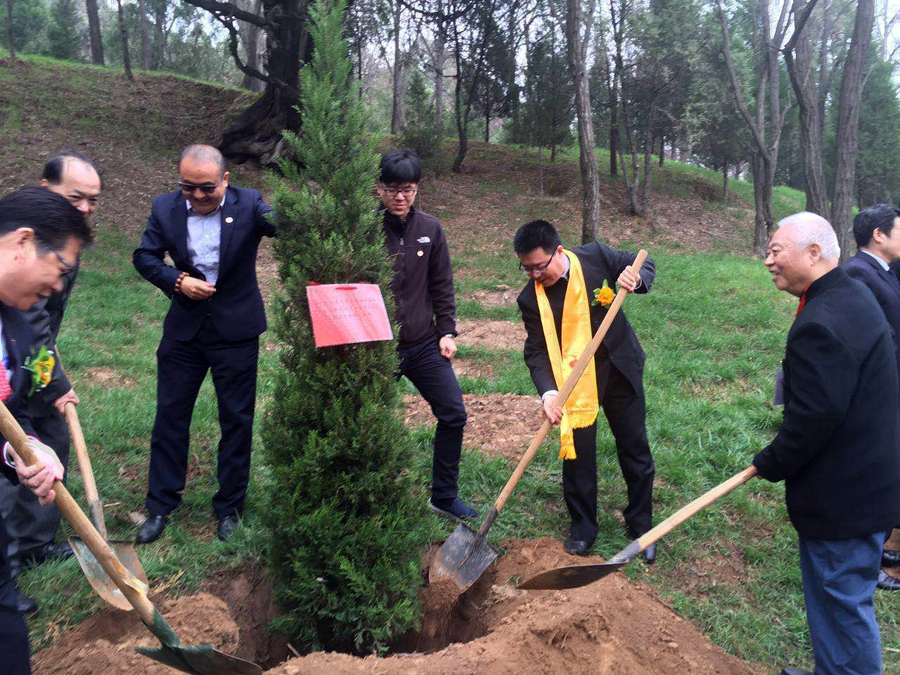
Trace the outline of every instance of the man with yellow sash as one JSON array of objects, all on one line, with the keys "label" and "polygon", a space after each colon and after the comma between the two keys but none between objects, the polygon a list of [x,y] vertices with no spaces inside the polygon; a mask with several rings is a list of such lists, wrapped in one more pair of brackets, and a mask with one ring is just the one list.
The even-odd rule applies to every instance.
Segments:
[{"label": "man with yellow sash", "polygon": [[[648,293],[656,271],[649,257],[638,273],[631,269],[636,254],[615,250],[596,242],[570,250],[564,249],[555,226],[540,219],[521,226],[514,236],[514,249],[529,280],[517,299],[527,333],[523,356],[542,400],[543,414],[560,429],[564,497],[571,519],[570,534],[563,548],[572,555],[586,555],[598,535],[597,509],[596,418],[602,406],[616,442],[618,459],[627,486],[628,503],[623,513],[628,536],[637,538],[652,528],[652,488],[655,470],[646,432],[646,410],[642,379],[646,357],[629,322],[621,311],[615,318],[602,344],[561,410],[556,404],[557,394],[602,321],[615,294],[615,286],[637,293]],[[643,555],[648,564],[655,561],[655,546],[649,546]]]}]

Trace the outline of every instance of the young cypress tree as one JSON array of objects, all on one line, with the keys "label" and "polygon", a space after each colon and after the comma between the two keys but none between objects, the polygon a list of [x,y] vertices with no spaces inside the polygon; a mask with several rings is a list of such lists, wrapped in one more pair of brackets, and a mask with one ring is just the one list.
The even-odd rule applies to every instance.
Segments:
[{"label": "young cypress tree", "polygon": [[416,535],[424,510],[412,497],[412,478],[407,467],[413,444],[399,415],[396,348],[393,342],[377,342],[316,349],[313,342],[306,291],[308,283],[379,283],[392,315],[389,287],[392,272],[372,194],[378,177],[377,139],[363,137],[367,114],[360,100],[343,33],[344,0],[318,0],[310,10],[314,55],[301,71],[302,134],[283,134],[298,162],[284,162],[274,201],[279,223],[275,249],[283,289],[275,310],[275,334],[281,346],[274,396],[263,423],[263,441],[274,479],[266,516],[271,533],[270,558],[277,594],[286,612],[276,627],[309,649],[342,648],[363,652],[382,649],[390,639],[412,627],[417,620],[420,554]]}]

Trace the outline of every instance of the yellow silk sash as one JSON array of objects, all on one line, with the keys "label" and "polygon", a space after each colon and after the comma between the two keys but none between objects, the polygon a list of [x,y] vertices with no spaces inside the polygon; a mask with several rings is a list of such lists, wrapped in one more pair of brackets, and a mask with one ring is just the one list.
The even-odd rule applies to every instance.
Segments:
[{"label": "yellow silk sash", "polygon": [[[590,315],[590,303],[580,262],[574,253],[563,250],[570,262],[568,283],[563,308],[561,332],[562,340],[562,350],[558,339],[552,310],[543,285],[535,279],[535,287],[542,328],[557,389],[561,390],[577,361],[592,338],[592,329]],[[594,423],[599,411],[599,405],[595,363],[593,357],[563,407],[563,415],[560,425],[560,459],[576,459],[572,429],[587,427]]]}]

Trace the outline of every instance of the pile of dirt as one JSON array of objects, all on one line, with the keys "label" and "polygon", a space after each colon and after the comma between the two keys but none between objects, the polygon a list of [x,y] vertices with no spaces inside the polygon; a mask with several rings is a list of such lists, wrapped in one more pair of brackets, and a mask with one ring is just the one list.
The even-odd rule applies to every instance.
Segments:
[{"label": "pile of dirt", "polygon": [[[403,637],[396,648],[414,649],[414,653],[397,653],[385,658],[359,658],[337,653],[317,653],[273,665],[255,626],[271,617],[268,601],[254,602],[258,592],[265,599],[268,593],[243,577],[231,580],[227,600],[206,593],[161,604],[162,612],[186,645],[212,644],[221,651],[257,661],[272,675],[355,674],[420,675],[577,673],[630,675],[715,674],[753,675],[754,669],[713,645],[686,620],[660,602],[649,589],[618,574],[583,588],[554,592],[526,592],[515,589],[515,581],[552,567],[576,563],[553,538],[504,542],[505,554],[467,593],[460,595],[452,584],[438,583],[422,590],[423,622],[420,632]],[[51,647],[37,654],[33,662],[35,675],[93,675],[97,673],[138,672],[162,675],[173,672],[133,652],[136,645],[151,646],[156,642],[135,616],[109,609],[62,635]],[[603,561],[598,557],[576,560],[588,564]]]},{"label": "pile of dirt", "polygon": [[[463,396],[468,418],[463,442],[468,447],[476,448],[488,454],[502,456],[516,462],[541,425],[539,399],[535,396],[493,393],[486,395],[467,394]],[[406,409],[405,423],[410,426],[430,426],[436,423],[427,402],[419,396],[409,395],[404,398]]]},{"label": "pile of dirt", "polygon": [[462,320],[457,323],[458,337],[456,341],[459,345],[491,349],[521,351],[523,347],[526,335],[524,325],[520,322],[484,320]]}]

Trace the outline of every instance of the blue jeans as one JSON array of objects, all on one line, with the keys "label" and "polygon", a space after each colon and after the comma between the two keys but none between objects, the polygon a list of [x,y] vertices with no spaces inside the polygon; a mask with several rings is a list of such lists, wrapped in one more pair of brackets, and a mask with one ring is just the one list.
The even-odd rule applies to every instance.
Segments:
[{"label": "blue jeans", "polygon": [[882,675],[882,663],[880,637],[873,602],[883,545],[889,533],[879,532],[867,536],[843,540],[827,540],[799,539],[803,585],[809,629],[815,660],[814,675]]}]

